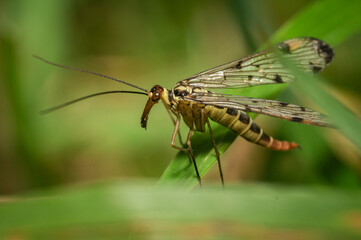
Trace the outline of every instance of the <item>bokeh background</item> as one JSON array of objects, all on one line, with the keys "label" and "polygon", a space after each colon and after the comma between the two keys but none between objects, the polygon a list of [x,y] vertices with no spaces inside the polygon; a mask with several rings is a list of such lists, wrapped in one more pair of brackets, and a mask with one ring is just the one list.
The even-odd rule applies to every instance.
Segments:
[{"label": "bokeh background", "polygon": [[[178,152],[169,146],[173,126],[163,106],[158,104],[151,112],[147,130],[140,128],[140,117],[147,99],[143,96],[124,94],[102,96],[84,101],[47,115],[40,115],[39,111],[78,97],[97,92],[109,90],[132,90],[130,87],[97,77],[50,66],[32,57],[33,53],[57,63],[78,67],[98,72],[124,80],[148,89],[157,83],[170,89],[178,81],[211,67],[248,55],[266,44],[273,33],[289,19],[314,1],[295,0],[289,5],[282,0],[230,1],[145,1],[141,0],[117,1],[68,0],[52,1],[2,0],[0,4],[0,64],[0,194],[6,194],[56,186],[111,179],[159,178],[170,161]],[[256,120],[266,131],[276,137],[298,142],[304,149],[287,152],[274,152],[249,143],[239,137],[222,157],[226,182],[262,181],[295,184],[321,184],[345,187],[359,187],[361,173],[360,152],[354,145],[335,130],[306,126],[259,115]],[[355,112],[360,114],[360,77],[361,35],[357,34],[335,48],[336,57],[333,63],[321,74],[328,81],[332,94]],[[288,90],[284,90],[278,99],[312,107],[312,103]],[[205,176],[205,182],[219,181],[217,167]]]},{"label": "bokeh background", "polygon": [[[167,166],[176,166],[179,155],[170,146],[173,125],[164,107],[160,103],[151,110],[147,130],[140,128],[140,119],[147,97],[139,95],[121,94],[105,95],[83,101],[49,114],[40,115],[40,111],[79,97],[98,92],[112,90],[135,90],[110,80],[51,66],[34,58],[33,53],[53,62],[98,72],[121,79],[148,89],[157,84],[170,89],[179,81],[201,71],[248,55],[272,43],[294,37],[309,36],[322,38],[334,47],[335,59],[319,76],[324,89],[359,116],[361,99],[360,63],[361,49],[361,3],[357,0],[342,1],[334,0],[271,0],[202,0],[198,1],[136,0],[111,1],[81,0],[0,0],[0,239],[117,239],[121,236],[138,239],[360,239],[361,205],[360,181],[361,177],[361,137],[359,120],[342,108],[338,122],[346,124],[353,143],[337,130],[314,127],[258,115],[255,121],[274,137],[299,143],[303,149],[286,152],[275,152],[252,144],[239,137],[221,157],[226,184],[225,192],[220,186],[217,166],[213,167],[203,179],[204,188],[188,192],[172,183],[171,189],[154,188],[158,180],[168,182]],[[308,94],[294,86],[302,86],[297,82],[282,91],[276,98],[330,113],[335,106],[322,105],[310,99]],[[266,86],[249,90],[253,97],[275,96],[274,87]],[[202,140],[210,142],[206,135],[197,135],[194,148],[199,160],[206,154]],[[186,129],[183,123],[181,129],[184,137]],[[314,89],[315,84],[311,84],[308,89]]]}]

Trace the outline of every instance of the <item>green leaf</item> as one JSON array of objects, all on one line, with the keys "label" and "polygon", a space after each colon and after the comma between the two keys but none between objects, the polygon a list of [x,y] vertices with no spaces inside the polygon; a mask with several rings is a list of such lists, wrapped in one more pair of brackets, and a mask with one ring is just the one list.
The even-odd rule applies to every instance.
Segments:
[{"label": "green leaf", "polygon": [[[331,44],[332,47],[343,42],[348,38],[361,30],[361,19],[359,11],[361,8],[361,2],[356,0],[352,1],[344,2],[336,0],[330,0],[326,1],[317,1],[291,19],[275,33],[272,42],[277,42],[291,38],[305,36],[317,37]],[[187,188],[193,188],[197,183],[194,167],[189,162],[188,158],[185,154],[180,152],[169,165],[163,174],[158,185],[173,183],[180,184]],[[216,161],[215,156],[209,135],[195,134],[192,139],[192,145],[196,155],[196,160],[201,176],[204,176],[210,168]],[[231,93],[246,96],[250,96],[268,99],[274,99],[285,86],[279,86],[273,87],[268,86],[264,87],[254,87],[250,89],[241,90]],[[228,131],[223,127],[212,124],[217,145],[221,154],[226,150],[236,137],[234,133]],[[337,120],[342,126],[344,118]],[[348,130],[344,129],[347,136],[351,136]],[[345,112],[344,110],[335,110],[336,113]],[[356,126],[353,119],[353,126]]]},{"label": "green leaf", "polygon": [[310,100],[327,114],[329,118],[331,123],[335,128],[341,132],[355,144],[361,149],[361,122],[359,118],[355,115],[346,107],[336,99],[329,94],[324,90],[326,83],[320,76],[313,75],[305,73],[293,68],[290,63],[281,59],[283,65],[292,70],[293,74],[296,78],[296,80],[292,87],[293,89],[297,89],[298,92],[302,92],[303,96]]},{"label": "green leaf", "polygon": [[289,38],[300,37],[305,37],[307,36],[319,38],[333,46],[341,43],[351,36],[359,32],[361,28],[361,18],[360,16],[361,2],[357,0],[352,0],[345,2],[337,0],[325,0],[321,1],[317,1],[296,16],[281,27],[272,37],[272,42],[278,42]]},{"label": "green leaf", "polygon": [[302,238],[321,239],[359,239],[361,235],[360,229],[361,191],[349,191],[333,190],[322,188],[309,188],[287,187],[260,185],[229,186],[222,192],[219,187],[205,188],[201,191],[193,192],[185,191],[178,187],[153,189],[152,185],[113,182],[100,184],[80,188],[46,191],[33,195],[2,203],[0,207],[0,235],[5,239],[19,238],[24,239],[105,239],[121,239],[127,236],[138,239],[150,238],[157,239],[183,239],[197,235],[199,239],[241,239],[276,239],[283,235]]},{"label": "green leaf", "polygon": [[46,70],[37,64],[31,56],[33,53],[42,54],[46,53],[49,58],[52,56],[59,56],[63,51],[66,44],[64,40],[66,33],[65,21],[68,7],[71,1],[59,1],[51,2],[18,0],[20,1],[4,1],[1,4],[0,14],[2,18],[0,25],[0,76],[2,87],[6,92],[7,101],[11,110],[11,121],[14,126],[14,137],[11,141],[17,156],[15,164],[21,169],[24,169],[24,180],[28,186],[37,187],[48,185],[57,181],[55,172],[51,172],[50,168],[44,165],[43,153],[44,147],[39,140],[42,131],[44,127],[41,122],[38,115],[36,95],[39,87],[46,78]]}]

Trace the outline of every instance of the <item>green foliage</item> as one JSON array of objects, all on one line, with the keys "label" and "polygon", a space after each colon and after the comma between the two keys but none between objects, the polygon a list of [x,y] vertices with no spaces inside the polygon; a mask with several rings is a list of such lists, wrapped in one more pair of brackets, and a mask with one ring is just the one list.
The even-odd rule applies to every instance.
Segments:
[{"label": "green foliage", "polygon": [[[359,157],[345,149],[332,147],[322,134],[320,129],[294,125],[284,126],[277,135],[304,143],[304,151],[287,153],[293,160],[285,159],[285,153],[269,153],[263,180],[270,182],[328,184],[329,187],[311,186],[283,186],[258,184],[233,186],[227,182],[224,190],[218,185],[190,191],[197,183],[193,166],[184,153],[179,152],[166,169],[155,188],[153,182],[130,184],[135,178],[159,176],[174,152],[169,146],[172,125],[161,105],[152,111],[147,132],[140,128],[138,120],[146,100],[134,96],[104,97],[86,102],[44,117],[38,115],[39,110],[86,94],[125,87],[76,73],[71,73],[45,65],[32,58],[33,53],[53,61],[84,68],[120,78],[146,88],[158,83],[168,88],[192,74],[243,55],[244,39],[250,49],[262,44],[262,38],[273,43],[294,37],[309,36],[320,38],[336,48],[335,62],[325,71],[343,72],[332,76],[343,85],[344,70],[357,80],[360,51],[357,39],[351,38],[361,30],[360,1],[313,1],[305,8],[305,1],[299,0],[288,6],[283,0],[267,1],[178,1],[71,1],[9,0],[0,2],[0,133],[0,239],[119,239],[127,236],[131,239],[228,239],[302,238],[321,239],[360,239],[360,201],[358,166]],[[325,91],[323,77],[306,75],[295,72],[300,80],[292,84],[303,97],[308,99],[330,116],[340,132],[360,148],[360,122],[354,115]],[[192,142],[200,172],[203,177],[216,161],[209,133],[196,133]],[[228,93],[271,99],[275,98],[286,86],[266,86],[233,91]],[[237,136],[219,124],[212,124],[219,150],[222,154]],[[74,187],[79,182],[119,177],[132,179]],[[48,190],[65,183],[69,188]],[[287,20],[275,33],[274,25]],[[339,190],[336,186],[354,187],[348,190]],[[79,59],[72,63],[63,59]],[[351,51],[343,48],[353,44]],[[342,158],[334,154],[340,150]],[[298,177],[306,170],[305,177]],[[182,125],[182,134],[187,131]]]},{"label": "green foliage", "polygon": [[[361,1],[352,1],[348,4],[345,4],[340,1],[320,1],[313,4],[292,19],[276,33],[272,39],[275,41],[279,41],[302,36],[310,36],[319,38],[335,46],[361,30],[361,19],[358,11],[361,7]],[[330,114],[331,117],[350,139],[354,140],[356,144],[360,147],[359,121],[335,99],[328,95],[318,86],[317,77],[299,73],[297,76],[303,81],[297,81],[298,91],[318,103],[325,112]],[[193,165],[189,164],[188,156],[180,152],[170,164],[160,180],[160,184],[171,182],[175,182],[190,187],[194,186],[197,182]],[[198,133],[192,139],[192,143],[197,152],[196,160],[201,176],[204,176],[216,160],[212,144],[207,144],[205,138]],[[216,142],[220,152],[223,153],[237,136],[221,127],[214,127]],[[263,88],[258,87],[254,88],[258,97],[268,99],[273,99],[284,86],[272,88],[267,86]],[[237,94],[248,96],[247,92],[237,91]]]},{"label": "green foliage", "polygon": [[310,36],[319,38],[333,46],[340,44],[345,41],[350,37],[360,32],[361,26],[361,20],[358,13],[361,6],[360,1],[354,0],[348,1],[346,4],[338,0],[324,0],[315,2],[283,25],[274,35],[271,39],[274,43],[286,39],[301,36]]},{"label": "green foliage", "polygon": [[[322,109],[326,112],[329,117],[331,125],[341,132],[349,139],[361,149],[361,124],[360,119],[355,116],[352,112],[343,105],[336,99],[326,92],[322,86],[325,82],[321,78],[314,75],[310,75],[293,69],[294,74],[298,80],[296,82],[294,88],[301,92],[310,100],[318,105],[320,109]],[[283,60],[283,64],[291,69],[293,65]]]},{"label": "green foliage", "polygon": [[187,238],[194,239],[238,239],[242,238],[253,239],[276,238],[283,235],[298,236],[305,236],[317,239],[356,239],[360,237],[359,224],[361,201],[361,193],[321,188],[279,187],[259,184],[255,185],[229,186],[222,192],[219,187],[206,188],[201,191],[189,192],[177,186],[169,188],[159,188],[155,190],[147,184],[132,184],[113,181],[112,183],[104,183],[86,187],[48,191],[23,197],[23,201],[11,201],[0,205],[0,215],[2,220],[0,226],[0,233],[6,239],[16,235],[23,238],[46,239],[60,239],[65,237],[69,239],[97,239],[102,236],[109,238],[122,238],[126,236],[136,239],[141,239],[145,237],[181,239]]}]

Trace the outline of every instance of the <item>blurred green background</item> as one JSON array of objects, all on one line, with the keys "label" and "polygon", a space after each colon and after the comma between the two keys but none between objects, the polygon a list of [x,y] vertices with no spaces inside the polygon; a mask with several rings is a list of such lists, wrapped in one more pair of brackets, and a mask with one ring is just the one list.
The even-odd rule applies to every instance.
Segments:
[{"label": "blurred green background", "polygon": [[[152,110],[146,131],[140,127],[140,117],[147,99],[143,96],[125,94],[100,96],[49,114],[41,116],[39,111],[78,97],[97,92],[111,90],[132,90],[131,88],[106,79],[53,67],[31,57],[35,54],[57,63],[95,71],[124,80],[148,89],[157,84],[170,89],[180,80],[212,67],[250,54],[266,44],[278,29],[317,1],[294,0],[291,4],[281,0],[176,1],[126,0],[122,1],[68,0],[56,1],[2,0],[0,4],[0,189],[0,195],[18,194],[55,187],[117,179],[130,183],[138,179],[158,179],[177,152],[169,146],[173,127],[163,106],[159,104]],[[226,184],[238,184],[242,182],[256,182],[314,186],[325,185],[332,187],[354,189],[360,186],[361,168],[360,149],[336,130],[313,127],[262,116],[258,116],[256,122],[274,137],[299,143],[303,149],[287,152],[275,152],[252,144],[238,137],[222,157],[224,173]],[[335,60],[321,75],[328,83],[328,91],[357,114],[361,113],[361,86],[360,75],[361,37],[359,30],[344,41],[334,41]],[[277,99],[311,107],[315,106],[309,100],[286,88]],[[214,166],[204,179],[205,185],[215,183],[219,184],[218,169]],[[304,29],[313,28],[323,37],[322,24],[317,22],[312,25],[305,25]],[[332,21],[325,8],[325,21]],[[329,40],[336,36],[329,35]]]},{"label": "blurred green background", "polygon": [[[1,96],[0,193],[13,193],[36,188],[113,178],[158,178],[176,153],[169,145],[173,126],[163,106],[158,105],[152,110],[147,131],[140,127],[140,117],[147,97],[125,94],[103,96],[88,100],[44,116],[39,115],[39,111],[78,97],[100,91],[130,89],[126,86],[105,79],[53,67],[32,58],[33,53],[52,61],[103,73],[138,85],[149,90],[155,83],[171,89],[176,82],[208,68],[248,55],[267,42],[272,33],[294,15],[314,1],[298,1],[286,6],[282,1],[101,1],[1,1]],[[361,173],[360,153],[352,144],[334,130],[305,126],[268,117],[258,116],[257,121],[266,131],[277,137],[298,142],[303,147],[303,151],[274,152],[249,143],[240,137],[223,156],[224,174],[227,182],[254,181],[271,181],[358,186]],[[356,112],[360,111],[360,59],[361,53],[360,34],[335,47],[336,59],[322,74],[330,83],[333,94]],[[284,91],[280,99],[313,107],[307,100],[296,99],[291,91]],[[206,177],[218,182],[217,168]]]}]

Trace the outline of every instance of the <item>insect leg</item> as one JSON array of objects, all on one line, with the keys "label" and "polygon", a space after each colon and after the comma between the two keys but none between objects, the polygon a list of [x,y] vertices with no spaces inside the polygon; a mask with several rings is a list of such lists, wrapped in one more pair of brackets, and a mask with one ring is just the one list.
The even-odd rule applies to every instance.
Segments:
[{"label": "insect leg", "polygon": [[198,181],[200,186],[202,186],[201,181],[201,179],[198,169],[193,152],[191,145],[191,139],[193,135],[194,131],[193,129],[190,129],[189,134],[188,132],[187,142],[189,153],[190,156],[192,161],[193,162],[197,177]]},{"label": "insect leg", "polygon": [[188,155],[190,162],[192,162],[194,165],[198,181],[201,187],[201,180],[198,169],[196,163],[195,159],[191,146],[191,138],[193,135],[194,130],[192,129],[191,128],[188,134],[187,141],[188,148],[179,147],[175,145],[175,140],[176,136],[179,131],[180,119],[180,115],[177,115],[177,118],[175,122],[175,127],[172,136],[171,143],[171,147],[184,152]]},{"label": "insect leg", "polygon": [[[176,149],[184,152],[188,155],[190,163],[192,163],[193,162],[192,157],[188,149],[187,149],[183,147],[179,147],[175,145],[175,139],[178,132],[179,134],[180,117],[180,115],[177,115],[177,118],[175,122],[175,127],[172,136],[171,143],[171,147],[175,148]],[[185,146],[185,145],[186,144],[182,145]]]},{"label": "insect leg", "polygon": [[[173,115],[171,111],[163,101],[163,103],[174,125],[175,127],[176,123],[176,119],[175,121]],[[179,132],[179,125],[178,127],[178,131],[177,129],[180,144],[183,146],[185,146],[185,145],[182,140],[181,135]]]},{"label": "insect leg", "polygon": [[177,133],[179,133],[180,117],[180,115],[177,115],[177,118],[175,122],[175,127],[172,135],[171,142],[171,147],[175,148],[176,149],[184,152],[188,154],[189,154],[189,153],[188,149],[184,148],[185,147],[180,147],[175,145],[175,140]]},{"label": "insect leg", "polygon": [[207,113],[202,108],[202,113],[203,113],[206,119],[207,124],[209,129],[210,134],[213,144],[216,155],[217,160],[218,164],[219,170],[222,186],[224,187],[224,183],[223,174],[221,166],[220,155],[215,141],[213,133],[209,120]]}]

